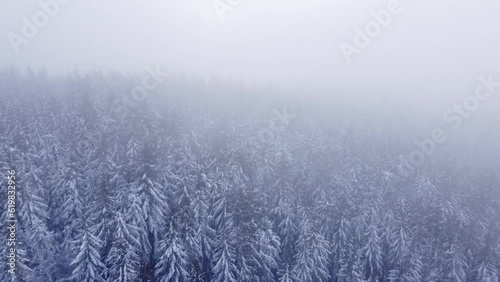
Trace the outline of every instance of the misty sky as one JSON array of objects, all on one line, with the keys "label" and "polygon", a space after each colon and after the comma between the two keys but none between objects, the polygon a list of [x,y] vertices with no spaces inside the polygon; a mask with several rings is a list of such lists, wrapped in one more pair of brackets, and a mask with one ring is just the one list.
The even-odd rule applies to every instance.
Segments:
[{"label": "misty sky", "polygon": [[[402,12],[393,16],[390,24],[359,54],[352,57],[352,62],[348,64],[339,47],[343,41],[352,45],[356,27],[362,27],[373,18],[370,12],[385,9],[390,1],[300,0],[245,0],[232,11],[226,13],[224,22],[219,19],[213,6],[213,0],[157,1],[105,0],[73,0],[60,7],[60,11],[16,54],[9,41],[8,32],[21,33],[23,16],[30,19],[41,9],[37,1],[0,0],[0,66],[31,67],[35,69],[44,67],[51,73],[62,73],[76,69],[83,70],[94,69],[142,72],[145,66],[160,63],[164,69],[177,73],[195,74],[208,78],[215,75],[288,87],[356,93],[365,99],[406,95],[406,99],[422,101],[431,97],[437,101],[433,104],[444,108],[455,97],[463,97],[474,90],[479,75],[493,74],[500,78],[500,18],[498,14],[500,2],[493,0],[471,2],[448,0],[435,1],[401,0]],[[436,97],[444,98],[441,104]]]}]

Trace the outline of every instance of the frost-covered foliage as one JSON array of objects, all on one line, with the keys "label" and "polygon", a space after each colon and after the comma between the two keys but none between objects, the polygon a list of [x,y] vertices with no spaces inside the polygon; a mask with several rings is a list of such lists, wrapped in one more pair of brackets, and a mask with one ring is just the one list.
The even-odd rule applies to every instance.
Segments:
[{"label": "frost-covered foliage", "polygon": [[[175,281],[278,281],[287,282],[346,281],[444,281],[497,282],[500,276],[500,193],[495,164],[482,157],[498,155],[498,143],[460,143],[460,136],[429,157],[426,165],[404,176],[399,174],[399,157],[413,151],[416,124],[411,122],[413,113],[398,114],[397,118],[374,117],[369,110],[340,105],[325,106],[302,100],[269,99],[272,90],[228,81],[175,77],[142,99],[136,100],[129,94],[138,79],[118,74],[72,74],[62,78],[49,78],[42,73],[22,74],[10,70],[0,73],[0,181],[5,185],[7,169],[16,168],[18,176],[18,270],[15,276],[8,274],[4,262],[0,267],[0,281]],[[286,105],[295,118],[284,122],[274,109],[281,109]],[[1,202],[2,227],[6,221],[5,202]],[[6,229],[2,228],[1,245],[6,246]],[[273,131],[266,139],[261,138],[263,130]],[[1,189],[0,199],[6,199],[6,189]],[[1,247],[0,254],[6,258],[6,247]]]}]

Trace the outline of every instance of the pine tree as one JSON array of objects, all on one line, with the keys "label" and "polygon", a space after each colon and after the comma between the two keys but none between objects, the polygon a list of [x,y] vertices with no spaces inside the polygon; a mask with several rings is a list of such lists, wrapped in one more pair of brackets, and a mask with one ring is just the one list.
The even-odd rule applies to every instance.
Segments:
[{"label": "pine tree", "polygon": [[[235,263],[236,256],[231,240],[232,235],[229,230],[227,234],[220,235],[218,241],[218,245],[215,251],[214,258],[213,277],[213,281],[218,282],[232,282],[237,281],[237,269]],[[227,226],[230,227],[230,225]]]},{"label": "pine tree", "polygon": [[195,200],[193,204],[193,208],[194,216],[197,220],[196,241],[198,242],[199,246],[200,253],[198,258],[201,262],[201,273],[200,275],[204,278],[199,278],[203,281],[207,281],[210,279],[212,266],[211,259],[213,255],[213,250],[215,245],[216,235],[216,230],[211,226],[212,218],[209,207],[205,202],[204,195],[203,191],[199,191]]},{"label": "pine tree", "polygon": [[[263,224],[263,230],[259,232],[259,239],[257,248],[258,254],[258,260],[259,268],[258,272],[261,280],[266,281],[275,281],[275,275],[278,271],[280,256],[279,258],[280,248],[280,238],[276,235],[272,229],[272,224],[269,220],[265,220]],[[291,274],[287,274],[289,278]]]},{"label": "pine tree", "polygon": [[333,262],[334,266],[333,273],[337,279],[341,280],[346,278],[351,275],[349,274],[350,264],[350,260],[354,255],[352,251],[352,241],[350,238],[350,223],[344,214],[345,213],[340,213],[336,225],[337,229],[333,235],[332,253],[333,257]]},{"label": "pine tree", "polygon": [[160,245],[159,252],[161,255],[156,265],[155,275],[160,282],[180,282],[189,281],[189,273],[187,269],[188,264],[188,256],[184,250],[183,243],[179,238],[177,233],[174,228],[172,222],[170,222],[170,226],[166,238],[160,241]]},{"label": "pine tree", "polygon": [[234,243],[233,222],[231,216],[227,211],[226,202],[226,197],[222,196],[215,205],[215,219],[218,229],[218,233],[215,251],[213,259],[213,267],[212,271],[213,275],[212,281],[217,282],[234,282],[238,281],[236,262],[236,255]]},{"label": "pine tree", "polygon": [[330,278],[328,270],[329,263],[328,259],[330,254],[328,242],[320,235],[311,230],[311,227],[308,222],[304,220],[301,227],[301,232],[298,238],[296,248],[297,252],[295,258],[296,264],[294,271],[297,277],[301,281],[325,281]]},{"label": "pine tree", "polygon": [[458,246],[454,243],[450,243],[448,248],[445,254],[445,277],[451,281],[455,282],[456,281],[466,281],[466,275],[465,271],[467,267],[464,256]]},{"label": "pine tree", "polygon": [[18,181],[18,187],[22,187],[22,191],[18,191],[19,213],[20,219],[19,223],[27,237],[25,239],[26,251],[30,258],[28,264],[32,272],[34,277],[39,277],[40,279],[53,280],[55,279],[53,275],[55,263],[56,243],[52,232],[49,231],[47,227],[48,214],[47,212],[48,208],[46,202],[43,197],[43,189],[41,181],[36,174],[37,171],[33,165],[29,165],[29,170],[23,172],[24,177]]},{"label": "pine tree", "polygon": [[279,276],[280,277],[278,281],[281,282],[294,282],[298,281],[296,275],[295,277],[294,272],[292,268],[287,264],[286,263],[281,271],[280,269]]},{"label": "pine tree", "polygon": [[380,244],[380,238],[378,234],[378,228],[377,223],[375,217],[375,212],[376,211],[372,210],[371,215],[371,219],[365,234],[367,241],[366,245],[362,248],[360,250],[365,276],[366,279],[371,282],[376,282],[380,281],[380,276],[382,269],[382,256]]},{"label": "pine tree", "polygon": [[70,278],[75,281],[83,281],[87,282],[96,281],[105,281],[102,277],[102,271],[105,266],[101,259],[99,251],[102,245],[102,243],[97,236],[94,235],[90,229],[88,219],[83,217],[82,230],[77,239],[76,245],[77,249],[75,250],[76,256],[71,263],[74,269]]},{"label": "pine tree", "polygon": [[497,282],[499,278],[498,272],[497,271],[495,267],[490,264],[486,261],[482,261],[478,266],[476,270],[476,277],[474,281],[489,282]]},{"label": "pine tree", "polygon": [[107,269],[109,269],[107,281],[128,282],[137,281],[139,261],[139,251],[140,243],[137,239],[138,231],[136,227],[127,223],[120,212],[117,212],[115,216],[116,229],[112,241],[112,245],[106,260]]},{"label": "pine tree", "polygon": [[297,228],[290,215],[287,215],[282,222],[278,225],[279,230],[279,234],[281,238],[281,256],[282,260],[286,263],[291,263],[295,252],[296,236]]}]

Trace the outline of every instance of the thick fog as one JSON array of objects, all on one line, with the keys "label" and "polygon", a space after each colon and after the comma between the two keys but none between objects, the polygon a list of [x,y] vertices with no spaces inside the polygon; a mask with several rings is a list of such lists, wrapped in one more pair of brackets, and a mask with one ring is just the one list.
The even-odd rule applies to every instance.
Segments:
[{"label": "thick fog", "polygon": [[500,21],[498,0],[467,1],[445,0],[65,0],[0,0],[0,187],[0,221],[2,228],[0,239],[0,281],[191,281],[214,282],[259,281],[393,282],[435,281],[500,282]]},{"label": "thick fog", "polygon": [[386,10],[391,1],[296,0],[290,1],[243,0],[235,2],[230,9],[224,6],[218,10],[213,6],[224,1],[205,0],[171,1],[66,1],[30,41],[20,45],[17,54],[7,34],[11,32],[21,35],[24,17],[33,22],[34,15],[41,10],[39,1],[3,1],[0,12],[0,51],[1,64],[37,68],[44,67],[51,72],[65,72],[69,69],[87,70],[91,69],[141,71],[146,66],[156,62],[172,72],[207,76],[231,77],[236,80],[257,81],[283,87],[303,86],[320,90],[336,90],[351,91],[357,96],[366,95],[368,99],[385,95],[394,95],[400,99],[412,99],[419,103],[423,99],[436,99],[451,96],[458,97],[483,74],[498,74],[500,38],[498,28],[500,21],[497,12],[500,6],[497,1],[481,1],[473,5],[462,1],[399,1],[399,11],[361,53],[352,55],[352,60],[349,64],[339,46],[343,42],[354,45],[355,27],[363,28],[374,18],[371,13]]}]

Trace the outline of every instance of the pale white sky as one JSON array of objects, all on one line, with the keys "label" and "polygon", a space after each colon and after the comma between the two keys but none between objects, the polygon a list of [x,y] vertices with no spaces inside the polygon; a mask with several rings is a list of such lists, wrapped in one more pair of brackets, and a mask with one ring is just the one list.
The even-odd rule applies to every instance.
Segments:
[{"label": "pale white sky", "polygon": [[408,101],[443,98],[442,106],[448,105],[452,96],[461,97],[474,90],[478,75],[495,74],[500,78],[500,18],[498,14],[500,4],[497,0],[469,1],[444,0],[436,1],[400,0],[404,12],[393,16],[391,23],[358,55],[353,56],[352,64],[348,64],[339,48],[341,42],[353,43],[354,27],[362,27],[373,18],[370,12],[385,9],[390,1],[385,0],[361,0],[357,1],[333,0],[241,0],[241,4],[226,14],[226,20],[220,21],[212,5],[213,0],[186,0],[182,1],[162,0],[74,0],[60,7],[60,11],[25,45],[21,46],[19,53],[15,53],[8,39],[8,32],[21,33],[23,16],[31,19],[36,12],[41,10],[38,1],[0,0],[0,66],[10,65],[37,68],[44,66],[53,74],[74,69],[98,69],[142,72],[145,66],[159,64],[176,73],[191,73],[208,77],[215,75],[265,83],[270,82],[278,86],[333,90],[359,94],[364,99],[377,99],[383,95],[404,95]]}]

